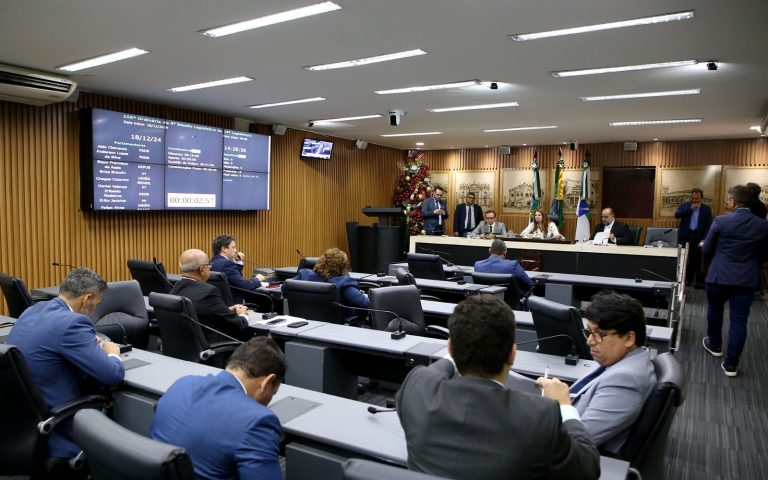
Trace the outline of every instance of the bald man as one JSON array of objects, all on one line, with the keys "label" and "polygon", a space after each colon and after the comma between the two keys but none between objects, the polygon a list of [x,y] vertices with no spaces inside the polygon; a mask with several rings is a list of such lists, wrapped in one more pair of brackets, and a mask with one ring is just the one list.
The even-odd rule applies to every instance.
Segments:
[{"label": "bald man", "polygon": [[[218,288],[207,283],[211,265],[205,252],[197,249],[191,249],[183,252],[179,259],[179,267],[183,278],[175,284],[170,294],[182,296],[191,300],[201,323],[225,334],[245,341],[253,335],[248,328],[247,315],[247,307],[239,304],[231,306],[226,305]],[[225,341],[229,339],[203,327],[204,333],[209,342]]]},{"label": "bald man", "polygon": [[604,232],[608,234],[608,243],[619,245],[632,245],[634,242],[634,236],[627,225],[615,220],[615,214],[612,208],[608,207],[601,211],[601,224],[597,225],[594,231],[593,240],[599,232]]}]

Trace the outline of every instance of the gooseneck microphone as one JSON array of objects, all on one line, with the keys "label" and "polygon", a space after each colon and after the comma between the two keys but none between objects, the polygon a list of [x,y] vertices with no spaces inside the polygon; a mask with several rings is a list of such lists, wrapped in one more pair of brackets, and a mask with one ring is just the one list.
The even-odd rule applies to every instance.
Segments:
[{"label": "gooseneck microphone", "polygon": [[174,285],[167,277],[165,273],[161,270],[160,271],[159,265],[156,259],[156,257],[153,257],[152,261],[154,268],[156,271],[169,286],[171,290],[173,289]]},{"label": "gooseneck microphone", "polygon": [[367,406],[367,411],[372,414],[383,413],[391,412],[395,412],[398,410],[395,408],[379,408],[372,406]]},{"label": "gooseneck microphone", "polygon": [[402,328],[402,318],[396,313],[392,311],[369,308],[356,307],[342,304],[338,302],[333,302],[333,304],[340,307],[347,308],[354,310],[372,312],[378,312],[387,313],[392,315],[392,320],[398,320],[398,330],[395,332],[391,332],[391,339],[396,340],[400,340],[406,336],[406,332]]},{"label": "gooseneck microphone", "polygon": [[[253,294],[258,296],[265,297],[270,301],[270,312],[262,314],[262,319],[267,320],[274,318],[278,315],[274,308],[274,302],[271,296],[267,294],[254,290],[249,290],[238,287],[228,284],[229,288],[249,294]],[[246,304],[246,306],[252,306],[259,307],[254,304]]]},{"label": "gooseneck microphone", "polygon": [[570,365],[575,365],[579,362],[579,357],[576,351],[576,345],[573,339],[569,336],[565,334],[559,334],[516,343],[517,346],[528,344],[536,342],[537,343],[546,340],[557,338],[565,338],[569,340],[571,344],[571,352],[565,356],[565,364]]},{"label": "gooseneck microphone", "polygon": [[119,350],[121,354],[128,352],[132,350],[132,345],[128,342],[127,333],[123,325],[119,323],[111,323],[107,324],[95,324],[93,328],[104,327],[117,326],[122,330],[123,336],[122,344],[119,344]]},{"label": "gooseneck microphone", "polygon": [[61,267],[67,267],[73,269],[74,269],[81,268],[70,264],[69,264],[57,262],[52,262],[51,264],[52,266]]},{"label": "gooseneck microphone", "polygon": [[377,271],[377,272],[370,274],[364,276],[357,279],[357,281],[362,281],[366,279],[374,276],[378,277],[382,277],[386,276],[386,273],[382,271]]},{"label": "gooseneck microphone", "polygon": [[639,269],[644,272],[648,273],[656,277],[669,282],[676,283],[678,283],[674,280],[664,276],[657,273],[644,268]]},{"label": "gooseneck microphone", "polygon": [[295,250],[298,255],[302,258],[306,258],[298,248]]}]

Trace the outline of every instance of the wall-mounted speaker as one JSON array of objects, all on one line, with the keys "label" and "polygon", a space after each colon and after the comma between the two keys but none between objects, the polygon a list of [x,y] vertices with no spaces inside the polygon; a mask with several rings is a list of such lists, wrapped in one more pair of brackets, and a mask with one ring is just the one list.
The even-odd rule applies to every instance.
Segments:
[{"label": "wall-mounted speaker", "polygon": [[568,142],[568,146],[569,150],[574,151],[576,151],[578,148],[578,142],[575,140],[569,140]]},{"label": "wall-mounted speaker", "polygon": [[365,150],[367,148],[368,142],[367,142],[363,140],[359,139],[355,141],[355,143],[356,147],[361,150]]},{"label": "wall-mounted speaker", "polygon": [[638,146],[637,142],[624,142],[624,151],[637,151]]},{"label": "wall-mounted speaker", "polygon": [[287,130],[287,126],[278,124],[273,124],[272,126],[272,130],[273,134],[278,135],[283,135],[285,134]]},{"label": "wall-mounted speaker", "polygon": [[499,154],[503,155],[507,155],[511,154],[511,147],[509,146],[500,146],[499,149]]}]

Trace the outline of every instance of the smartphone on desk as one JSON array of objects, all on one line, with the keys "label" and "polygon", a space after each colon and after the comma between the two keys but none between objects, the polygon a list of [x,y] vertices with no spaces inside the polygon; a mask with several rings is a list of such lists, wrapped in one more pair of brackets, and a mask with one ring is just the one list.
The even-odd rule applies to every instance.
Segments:
[{"label": "smartphone on desk", "polygon": [[307,321],[296,321],[287,325],[288,328],[298,328],[309,324],[308,323]]},{"label": "smartphone on desk", "polygon": [[274,325],[288,321],[284,318],[277,318],[266,322],[266,325]]}]

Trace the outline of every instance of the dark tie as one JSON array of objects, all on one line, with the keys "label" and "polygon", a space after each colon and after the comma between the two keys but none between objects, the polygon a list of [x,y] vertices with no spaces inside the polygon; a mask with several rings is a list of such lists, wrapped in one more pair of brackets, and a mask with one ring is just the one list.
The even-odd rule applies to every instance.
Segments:
[{"label": "dark tie", "polygon": [[578,380],[570,387],[569,391],[572,393],[577,393],[585,386],[600,375],[605,371],[605,367],[601,366],[594,370],[585,376]]}]

